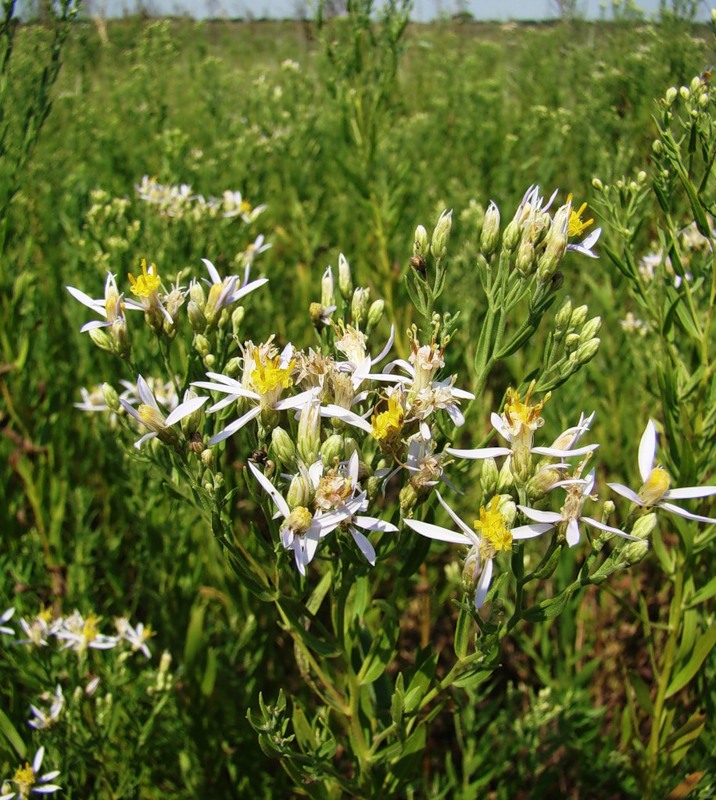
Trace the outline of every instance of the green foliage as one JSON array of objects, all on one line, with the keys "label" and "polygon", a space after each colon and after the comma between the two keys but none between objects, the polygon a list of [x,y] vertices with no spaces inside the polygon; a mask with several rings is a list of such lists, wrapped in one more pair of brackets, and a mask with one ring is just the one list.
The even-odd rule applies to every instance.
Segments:
[{"label": "green foliage", "polygon": [[[347,2],[347,16],[331,18],[320,3],[315,24],[82,19],[74,3],[61,2],[42,24],[19,24],[8,0],[0,24],[0,560],[3,575],[0,644],[0,769],[9,780],[44,746],[43,774],[54,769],[68,797],[477,797],[550,796],[555,786],[580,797],[663,797],[673,789],[706,798],[714,786],[714,643],[714,526],[619,501],[602,503],[594,518],[651,543],[616,541],[604,532],[567,548],[564,526],[485,558],[476,573],[459,553],[416,534],[409,524],[453,525],[424,475],[382,478],[408,461],[419,423],[384,444],[334,417],[321,421],[318,435],[286,412],[265,415],[224,444],[207,440],[238,417],[235,403],[216,414],[201,408],[136,451],[137,427],[116,396],[149,376],[161,415],[209,370],[241,377],[253,340],[268,359],[288,342],[336,356],[349,325],[369,337],[374,357],[395,325],[397,358],[430,344],[445,362],[441,374],[477,396],[461,402],[466,424],[457,430],[444,412],[429,417],[438,479],[443,469],[464,496],[439,490],[462,515],[482,518],[492,500],[559,511],[546,485],[564,476],[583,483],[582,464],[562,474],[551,457],[466,463],[442,448],[490,445],[490,411],[539,406],[542,445],[596,409],[591,440],[600,442],[597,488],[616,478],[636,487],[638,438],[649,417],[660,425],[659,455],[674,487],[713,485],[716,459],[714,95],[709,68],[714,48],[706,27],[693,25],[694,3],[665,3],[657,20],[646,21],[627,3],[613,3],[615,22],[588,23],[569,13],[555,26],[408,24],[409,2]],[[319,450],[327,466],[360,454],[360,481],[374,514],[402,529],[370,534],[378,559],[370,567],[345,528],[334,530],[300,576],[255,471],[274,483],[294,508],[314,502],[298,466]],[[92,314],[65,291],[68,284],[97,299],[110,271],[127,305],[143,259],[155,266],[177,315],[128,310],[128,324],[79,333]],[[271,281],[230,308],[217,307],[202,257],[222,276],[250,271]],[[557,235],[569,193],[599,212],[577,237]],[[368,421],[391,413],[384,382],[355,405]],[[31,704],[47,712],[60,687],[64,705],[45,730],[28,728]],[[602,224],[597,261],[565,250]],[[495,573],[481,609],[475,609],[476,584],[494,559]],[[709,517],[708,499],[690,500],[689,510]],[[100,629],[114,646],[96,649]],[[287,493],[280,474],[297,475]],[[515,506],[516,526],[530,522]],[[555,186],[564,191],[544,209]]]}]

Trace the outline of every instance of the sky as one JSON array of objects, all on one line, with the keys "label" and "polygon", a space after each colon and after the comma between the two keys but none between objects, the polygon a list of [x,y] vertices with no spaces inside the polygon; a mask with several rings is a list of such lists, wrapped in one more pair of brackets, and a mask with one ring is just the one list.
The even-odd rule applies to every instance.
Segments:
[{"label": "sky", "polygon": [[[105,6],[107,15],[114,16],[132,12],[143,6],[154,14],[188,14],[199,19],[209,16],[234,18],[261,17],[286,18],[309,14],[313,0],[92,0],[90,4],[98,8]],[[413,18],[424,22],[464,8],[477,19],[505,21],[523,19],[543,19],[555,16],[556,0],[444,0],[414,0]],[[581,13],[590,18],[600,18],[602,7],[611,8],[611,0],[576,0]],[[647,15],[655,13],[659,7],[659,0],[641,0],[636,3]],[[700,18],[708,19],[709,2],[702,2]]]}]

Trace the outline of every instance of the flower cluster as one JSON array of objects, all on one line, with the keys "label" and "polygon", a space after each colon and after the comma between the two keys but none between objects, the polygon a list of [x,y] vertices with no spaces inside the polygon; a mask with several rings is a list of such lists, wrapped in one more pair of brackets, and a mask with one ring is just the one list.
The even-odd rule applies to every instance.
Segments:
[{"label": "flower cluster", "polygon": [[[564,349],[526,389],[507,388],[503,405],[489,416],[493,430],[503,442],[479,448],[452,447],[449,441],[466,422],[466,410],[485,383],[478,371],[477,387],[461,387],[459,377],[446,368],[456,319],[432,311],[442,278],[429,285],[426,256],[431,255],[439,267],[446,253],[453,217],[445,211],[430,237],[422,226],[417,227],[411,268],[416,306],[428,321],[422,329],[411,327],[404,356],[391,359],[395,331],[379,336],[386,304],[371,299],[368,287],[355,287],[348,259],[339,256],[337,282],[330,266],[321,278],[320,299],[309,310],[319,343],[305,350],[272,336],[257,342],[238,336],[245,312],[237,303],[265,283],[267,279],[250,280],[248,263],[243,274],[223,277],[211,261],[203,259],[209,278],[165,291],[157,267],[143,262],[141,274],[128,276],[135,300],[123,299],[113,275],[106,278],[105,297],[96,300],[71,287],[71,294],[101,317],[84,326],[100,346],[126,357],[130,346],[124,310],[142,310],[150,329],[171,341],[180,327],[182,306],[193,337],[191,368],[172,379],[171,401],[159,398],[158,387],[140,375],[119,394],[110,387],[82,396],[84,410],[107,409],[141,430],[138,448],[151,439],[156,447],[170,445],[185,466],[195,459],[201,490],[216,498],[224,479],[216,467],[227,448],[248,460],[248,478],[278,520],[275,539],[279,550],[290,553],[302,577],[316,558],[336,556],[346,542],[374,566],[385,542],[395,541],[400,520],[389,518],[388,496],[397,496],[404,528],[419,535],[466,546],[462,582],[478,609],[484,604],[496,567],[517,541],[550,536],[546,551],[579,545],[584,526],[596,530],[602,543],[615,536],[643,544],[633,522],[640,512],[632,511],[624,525],[610,524],[612,501],[589,513],[584,507],[597,501],[595,468],[587,468],[599,444],[582,442],[595,416],[582,414],[552,442],[538,439],[550,392],[597,352],[600,318],[587,320],[587,306],[573,308],[568,298],[556,314],[553,339]],[[550,214],[555,195],[545,201],[537,187],[529,187],[513,219],[501,231],[499,208],[492,202],[484,215],[479,244],[485,285],[502,298],[501,312],[529,289],[537,306],[552,292],[557,268],[568,251],[592,258],[600,232],[586,216],[586,204],[573,208],[572,197]],[[620,484],[609,485],[642,511],[659,508],[699,521],[714,521],[674,506],[669,500],[716,494],[716,487],[672,489],[665,471],[653,467],[657,435],[651,421],[641,442],[639,463],[644,485],[638,493]],[[472,523],[465,522],[437,486],[459,491],[445,471],[458,460],[479,461],[479,501],[471,489]],[[109,639],[82,640],[81,627],[66,629],[59,637],[70,646],[97,647]],[[142,632],[127,625],[117,633],[142,651]],[[491,364],[490,341],[481,337],[475,366]],[[143,192],[161,204],[161,186],[145,180]],[[453,527],[443,527],[428,515],[446,513]],[[532,322],[515,339],[524,342],[534,328]],[[241,215],[241,197],[236,196],[231,211]],[[438,507],[423,502],[434,493]],[[495,331],[507,325],[493,317]],[[179,196],[192,197],[187,186]],[[502,354],[515,351],[503,344]]]},{"label": "flower cluster", "polygon": [[140,183],[134,186],[140,199],[157,207],[161,215],[174,218],[188,218],[195,220],[205,216],[230,218],[239,217],[246,223],[254,222],[266,209],[266,205],[252,206],[239,191],[225,191],[220,198],[212,197],[205,199],[202,195],[193,193],[189,184],[171,185],[164,185],[145,174]]}]

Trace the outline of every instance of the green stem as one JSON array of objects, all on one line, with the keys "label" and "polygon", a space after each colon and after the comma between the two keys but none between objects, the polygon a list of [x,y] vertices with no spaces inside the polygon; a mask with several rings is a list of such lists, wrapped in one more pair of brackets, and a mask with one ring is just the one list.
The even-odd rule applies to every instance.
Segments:
[{"label": "green stem", "polygon": [[661,750],[661,738],[662,730],[667,713],[666,706],[666,697],[675,664],[678,641],[682,626],[684,577],[683,565],[679,558],[673,579],[673,593],[670,605],[668,634],[661,661],[661,668],[658,674],[657,692],[653,707],[652,724],[646,755],[646,782],[644,795],[646,799],[657,797],[657,784],[659,763]]}]

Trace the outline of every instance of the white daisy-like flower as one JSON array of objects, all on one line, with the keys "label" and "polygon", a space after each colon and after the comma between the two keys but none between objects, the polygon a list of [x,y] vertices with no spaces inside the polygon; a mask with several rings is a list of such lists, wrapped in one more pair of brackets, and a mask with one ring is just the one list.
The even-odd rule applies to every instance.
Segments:
[{"label": "white daisy-like flower", "polygon": [[[358,484],[359,470],[359,458],[357,452],[354,452],[348,462],[344,462],[336,469],[325,470],[321,460],[308,469],[314,488],[314,505],[320,511],[342,511],[347,503],[359,495],[362,499],[362,503],[358,510],[365,511],[369,505],[365,493],[360,493]],[[398,528],[394,525],[378,518],[355,514],[341,521],[340,527],[348,530],[356,545],[371,565],[375,566],[376,556],[374,547],[365,535],[358,528],[369,531],[397,532]]]},{"label": "white daisy-like flower", "polygon": [[[45,751],[42,746],[37,750],[31,766],[28,762],[23,766],[18,768],[13,777],[3,783],[2,794],[0,800],[25,800],[32,794],[49,794],[60,790],[61,786],[50,783],[60,775],[60,770],[54,770],[43,775],[39,775]],[[11,790],[7,790],[7,786],[15,786]]]},{"label": "white daisy-like flower", "polygon": [[[300,409],[316,396],[317,389],[311,389],[281,400],[282,391],[293,385],[292,373],[295,365],[292,346],[288,344],[281,354],[271,355],[265,347],[250,347],[253,363],[245,363],[245,375],[242,382],[219,373],[210,372],[206,375],[214,380],[209,382],[205,381],[195,382],[193,386],[226,394],[225,398],[212,405],[206,413],[212,413],[222,409],[241,398],[245,398],[253,403],[253,407],[216,434],[208,441],[211,446],[230,437],[265,410],[281,411],[287,409]],[[249,362],[251,358],[246,353],[244,361]],[[251,388],[247,388],[244,383],[250,384]]]},{"label": "white daisy-like flower", "polygon": [[300,505],[291,509],[287,501],[253,463],[249,462],[249,469],[262,487],[270,496],[277,508],[277,515],[284,519],[280,529],[280,536],[283,547],[288,550],[293,550],[297,568],[302,575],[306,575],[306,567],[314,558],[320,539],[332,532],[343,522],[351,519],[361,508],[365,499],[364,492],[348,500],[340,507],[324,513],[318,510],[314,513],[308,508]]},{"label": "white daisy-like flower", "polygon": [[19,644],[24,644],[33,645],[37,647],[43,647],[48,645],[47,638],[55,633],[58,628],[62,623],[62,619],[53,620],[53,614],[52,609],[43,607],[36,616],[28,620],[21,618],[20,623],[23,632],[27,638],[18,641]]},{"label": "white daisy-like flower", "polygon": [[81,327],[80,332],[86,332],[98,328],[111,327],[113,334],[126,335],[126,328],[125,309],[143,310],[143,306],[137,302],[125,299],[123,294],[118,293],[115,274],[108,273],[105,283],[105,292],[104,297],[95,299],[90,297],[82,291],[72,286],[65,287],[72,297],[102,317],[103,319],[90,321]]},{"label": "white daisy-like flower", "polygon": [[64,618],[61,625],[53,634],[64,643],[61,649],[71,649],[79,653],[84,652],[87,648],[96,649],[111,649],[118,644],[120,638],[113,636],[111,637],[100,633],[98,627],[101,617],[91,614],[86,617],[82,616],[76,609],[70,616]]},{"label": "white daisy-like flower", "polygon": [[149,439],[158,437],[166,443],[174,443],[176,439],[176,432],[172,430],[172,426],[190,414],[201,408],[208,398],[204,397],[197,397],[193,391],[189,390],[185,393],[185,400],[166,416],[159,406],[157,400],[143,377],[139,374],[136,386],[140,402],[137,408],[121,396],[119,401],[127,413],[151,431],[136,441],[134,446],[138,449]]},{"label": "white daisy-like flower", "polygon": [[716,495],[716,486],[670,488],[671,479],[667,471],[661,466],[654,466],[657,446],[657,432],[654,420],[649,420],[640,441],[638,456],[639,470],[643,483],[639,493],[620,483],[609,483],[608,486],[617,493],[644,508],[656,507],[690,520],[708,523],[716,523],[716,519],[692,513],[668,501],[705,497]]},{"label": "white daisy-like flower", "polygon": [[463,575],[465,585],[475,591],[475,606],[478,610],[483,604],[492,579],[494,559],[498,553],[511,550],[513,540],[522,540],[536,537],[554,527],[550,524],[531,524],[508,529],[504,515],[499,510],[499,497],[494,497],[488,507],[480,507],[480,518],[475,520],[472,528],[459,517],[436,490],[438,500],[460,530],[456,531],[441,526],[412,519],[403,519],[406,525],[426,537],[469,547]]},{"label": "white daisy-like flower", "polygon": [[518,505],[519,510],[529,519],[539,523],[547,523],[551,527],[565,523],[565,537],[568,545],[572,547],[578,544],[580,540],[580,523],[585,523],[602,531],[614,534],[633,541],[638,541],[638,538],[625,533],[619,529],[612,527],[582,513],[584,504],[591,496],[595,481],[595,469],[584,478],[570,478],[553,483],[552,488],[563,487],[567,489],[567,496],[560,512],[544,511]]},{"label": "white daisy-like flower", "polygon": [[46,692],[39,698],[45,703],[50,703],[49,709],[46,710],[34,705],[30,706],[33,717],[28,722],[29,726],[39,730],[44,730],[52,726],[58,719],[64,707],[65,701],[61,685],[57,684],[55,692],[53,696]]},{"label": "white daisy-like flower", "polygon": [[253,208],[250,202],[243,197],[241,191],[230,191],[228,190],[223,192],[223,215],[227,218],[241,217],[244,222],[248,224],[254,221],[268,206],[264,204],[254,207]]},{"label": "white daisy-like flower", "polygon": [[125,641],[130,644],[133,652],[141,651],[146,658],[151,658],[151,653],[146,642],[155,634],[150,626],[139,623],[133,627],[126,617],[119,617],[115,619],[115,625],[120,640]]},{"label": "white daisy-like flower", "polygon": [[268,282],[267,277],[248,282],[249,272],[249,264],[245,270],[244,281],[237,275],[232,275],[222,279],[212,262],[203,257],[202,261],[207,268],[211,281],[205,280],[209,287],[209,294],[203,312],[209,324],[217,319],[223,309],[228,307],[256,289]]}]

